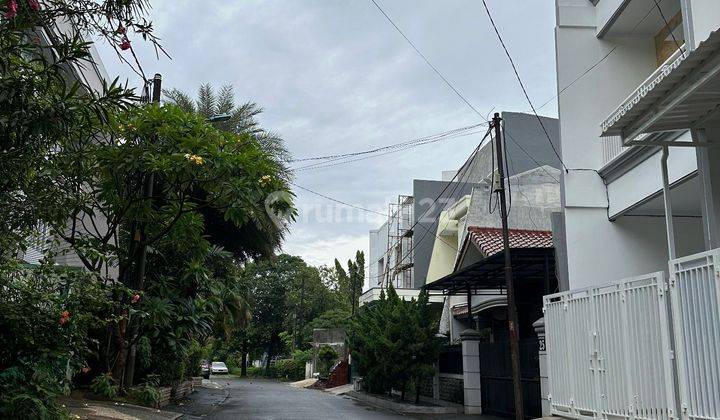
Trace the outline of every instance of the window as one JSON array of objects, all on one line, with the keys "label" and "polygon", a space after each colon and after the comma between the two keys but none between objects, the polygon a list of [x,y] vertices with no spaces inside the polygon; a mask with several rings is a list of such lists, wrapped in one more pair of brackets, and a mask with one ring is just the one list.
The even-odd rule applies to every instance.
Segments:
[{"label": "window", "polygon": [[382,284],[384,276],[385,268],[384,259],[381,259],[378,261],[377,284]]}]

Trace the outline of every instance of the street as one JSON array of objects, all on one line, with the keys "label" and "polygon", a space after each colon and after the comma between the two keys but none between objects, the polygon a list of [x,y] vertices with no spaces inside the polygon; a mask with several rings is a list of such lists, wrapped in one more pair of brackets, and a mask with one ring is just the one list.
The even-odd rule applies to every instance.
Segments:
[{"label": "street", "polygon": [[[213,377],[212,380],[222,385],[224,389],[215,389],[201,388],[192,394],[190,400],[180,406],[173,406],[165,409],[184,413],[183,419],[336,419],[406,419],[414,417],[393,413],[362,404],[348,397],[338,396],[318,390],[294,388],[285,383],[266,380]],[[447,415],[441,416],[423,416],[414,418],[433,419],[448,419]],[[449,418],[479,418],[468,416],[452,416]]]}]

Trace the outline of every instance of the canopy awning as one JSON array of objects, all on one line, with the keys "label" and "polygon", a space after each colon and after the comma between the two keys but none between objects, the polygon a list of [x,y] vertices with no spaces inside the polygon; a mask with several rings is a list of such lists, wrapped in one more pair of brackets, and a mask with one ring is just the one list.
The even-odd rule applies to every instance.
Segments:
[{"label": "canopy awning", "polygon": [[693,51],[680,49],[671,57],[622,102],[601,125],[602,136],[621,136],[624,145],[655,145],[696,146],[693,142],[661,141],[654,137],[644,135],[648,133],[685,130],[699,126],[706,120],[713,116],[720,106],[720,31],[714,32]]},{"label": "canopy awning", "polygon": [[[466,294],[468,290],[476,294],[485,294],[490,290],[502,291],[505,287],[505,255],[503,250],[484,259],[424,286],[427,291],[440,291],[445,295]],[[516,291],[522,289],[538,289],[550,293],[554,290],[556,285],[554,248],[511,248],[511,260]]]}]

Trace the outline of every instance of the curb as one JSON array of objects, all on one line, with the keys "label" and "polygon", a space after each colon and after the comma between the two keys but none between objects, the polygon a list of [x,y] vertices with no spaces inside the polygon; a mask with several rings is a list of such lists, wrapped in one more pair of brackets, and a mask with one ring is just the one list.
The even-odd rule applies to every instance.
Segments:
[{"label": "curb", "polygon": [[456,407],[436,406],[420,406],[392,401],[386,399],[373,396],[364,392],[356,391],[350,391],[343,395],[347,396],[370,405],[404,414],[463,414],[463,411]]}]

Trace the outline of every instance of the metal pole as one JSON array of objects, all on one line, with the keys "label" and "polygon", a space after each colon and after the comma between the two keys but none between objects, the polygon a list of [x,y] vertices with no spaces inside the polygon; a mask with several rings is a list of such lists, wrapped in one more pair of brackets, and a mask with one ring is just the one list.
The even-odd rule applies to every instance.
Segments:
[{"label": "metal pole", "polygon": [[667,161],[669,156],[669,151],[667,146],[662,147],[661,165],[663,188],[663,198],[664,204],[667,235],[669,259],[674,260],[676,257],[675,240],[673,220],[673,215],[671,201]]},{"label": "metal pole", "polygon": [[[136,264],[135,275],[133,281],[133,288],[137,290],[143,290],[147,257],[147,247],[144,242],[146,234],[146,228],[145,224],[139,224],[133,235],[134,240],[139,248]],[[136,321],[130,320],[131,325],[130,344],[130,348],[123,382],[126,389],[130,387],[134,384],[135,365],[136,357],[136,342],[139,327]],[[153,195],[154,179],[154,175],[151,171],[146,176],[142,192],[144,199],[151,199]],[[162,75],[156,73],[153,79],[152,98],[153,103],[160,103]]]},{"label": "metal pole", "polygon": [[515,297],[509,239],[508,220],[505,190],[505,184],[503,144],[501,133],[501,119],[499,113],[495,113],[492,122],[495,133],[496,150],[498,166],[499,187],[496,191],[499,197],[502,226],[505,263],[505,279],[507,294],[508,322],[511,359],[516,420],[524,420],[523,396],[520,372],[519,346],[518,339],[518,318]]}]

